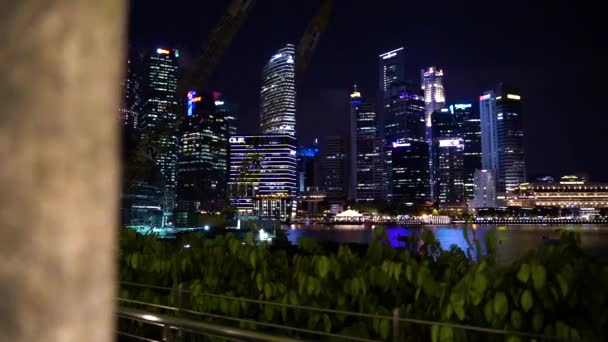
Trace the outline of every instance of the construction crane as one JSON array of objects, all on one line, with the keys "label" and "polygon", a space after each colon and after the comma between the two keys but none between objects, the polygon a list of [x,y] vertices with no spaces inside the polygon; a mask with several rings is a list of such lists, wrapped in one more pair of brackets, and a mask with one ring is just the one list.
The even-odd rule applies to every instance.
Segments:
[{"label": "construction crane", "polygon": [[306,30],[298,44],[296,51],[296,81],[301,82],[302,77],[311,60],[311,57],[317,45],[321,35],[325,30],[328,24],[329,19],[332,7],[333,7],[333,0],[321,0],[321,3],[316,13],[309,23]]}]

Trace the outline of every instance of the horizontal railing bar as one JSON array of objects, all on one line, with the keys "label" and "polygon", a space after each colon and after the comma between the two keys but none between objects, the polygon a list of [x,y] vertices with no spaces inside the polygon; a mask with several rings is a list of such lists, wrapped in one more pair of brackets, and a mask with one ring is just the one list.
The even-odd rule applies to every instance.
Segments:
[{"label": "horizontal railing bar", "polygon": [[[247,302],[266,305],[270,305],[295,309],[315,311],[350,316],[355,316],[376,319],[383,319],[392,320],[393,316],[380,315],[346,311],[341,310],[303,306],[284,303],[271,302],[253,299],[228,296],[224,295],[205,293],[200,294],[204,296]],[[540,334],[531,333],[516,331],[496,329],[446,322],[440,322],[409,318],[399,318],[399,322],[427,325],[435,325],[474,331],[490,333],[502,335],[512,335],[524,337],[539,338],[547,340],[562,340],[555,337],[550,337]],[[122,283],[127,285],[157,288],[167,290],[174,290],[171,288],[135,283]],[[181,291],[185,293],[191,293],[191,291],[185,290]],[[172,310],[179,310],[176,307]]]},{"label": "horizontal railing bar", "polygon": [[171,317],[154,313],[150,313],[142,310],[120,307],[118,311],[119,316],[154,324],[162,324],[191,331],[195,333],[204,334],[214,334],[222,337],[226,337],[236,339],[242,339],[246,341],[290,342],[299,342],[300,340],[282,337],[225,326],[194,321],[186,319]]},{"label": "horizontal railing bar", "polygon": [[151,342],[161,342],[161,341],[150,339],[143,337],[120,331],[117,330],[116,333],[119,335],[127,336],[128,337],[137,339],[142,341]]},{"label": "horizontal railing bar", "polygon": [[377,340],[354,337],[347,336],[302,328],[299,328],[286,325],[282,325],[239,318],[232,317],[210,313],[203,312],[185,309],[181,309],[155,304],[150,304],[143,302],[118,298],[119,301],[149,306],[169,310],[198,315],[230,320],[234,321],[254,324],[268,327],[288,330],[311,334],[332,337],[342,338],[354,341],[369,342],[376,342]]}]

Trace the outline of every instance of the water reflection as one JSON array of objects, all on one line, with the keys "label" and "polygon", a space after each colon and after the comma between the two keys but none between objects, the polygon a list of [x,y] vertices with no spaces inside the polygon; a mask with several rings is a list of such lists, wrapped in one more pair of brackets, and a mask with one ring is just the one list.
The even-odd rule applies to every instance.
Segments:
[{"label": "water reflection", "polygon": [[[589,254],[608,259],[608,225],[561,225],[557,226],[541,225],[513,225],[509,226],[481,225],[470,225],[469,234],[470,241],[474,244],[474,238],[480,241],[482,246],[482,252],[485,253],[484,237],[491,230],[495,230],[498,249],[497,253],[498,261],[502,263],[508,263],[528,252],[543,245],[545,239],[558,239],[562,229],[581,232],[581,245]],[[303,235],[322,242],[354,243],[367,244],[374,238],[374,230],[371,226],[355,225],[294,225],[288,229],[288,239],[295,245]],[[439,225],[437,226],[411,227],[401,226],[387,226],[386,231],[391,245],[395,247],[403,247],[407,237],[413,234],[420,237],[424,230],[432,231],[443,248],[448,250],[453,244],[466,251],[469,246],[464,237],[462,225]],[[471,251],[474,256],[475,251]]]}]

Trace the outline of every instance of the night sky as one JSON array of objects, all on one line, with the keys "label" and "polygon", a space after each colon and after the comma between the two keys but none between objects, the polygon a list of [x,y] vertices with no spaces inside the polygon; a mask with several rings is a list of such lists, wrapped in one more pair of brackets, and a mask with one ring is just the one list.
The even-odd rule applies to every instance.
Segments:
[{"label": "night sky", "polygon": [[[408,78],[419,79],[419,69],[432,65],[444,69],[447,103],[477,102],[482,92],[504,82],[520,89],[524,100],[526,162],[529,177],[570,173],[585,173],[594,180],[608,180],[606,143],[604,139],[608,133],[607,76],[604,63],[608,57],[606,39],[601,33],[604,19],[598,9],[578,1],[434,1],[379,0],[371,1],[335,0],[329,27],[322,37],[298,91],[296,131],[300,142],[306,144],[314,138],[346,133],[348,112],[347,95],[354,82],[370,101],[376,97],[378,77],[378,54],[404,45],[406,52],[406,70]],[[318,5],[317,0],[257,0],[256,5],[217,68],[212,81],[212,88],[223,93],[225,100],[238,104],[239,134],[255,133],[258,125],[259,94],[262,68],[267,59],[287,42],[297,44]],[[187,64],[200,49],[209,32],[225,11],[229,1],[179,0],[132,0],[129,27],[129,47],[134,52],[161,46],[181,48],[182,63]]]}]

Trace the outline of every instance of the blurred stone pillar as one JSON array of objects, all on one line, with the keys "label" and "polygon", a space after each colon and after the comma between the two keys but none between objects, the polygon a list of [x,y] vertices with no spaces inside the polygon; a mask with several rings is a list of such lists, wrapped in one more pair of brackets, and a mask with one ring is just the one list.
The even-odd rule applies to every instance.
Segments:
[{"label": "blurred stone pillar", "polygon": [[114,339],[114,315],[116,279],[116,243],[119,169],[117,108],[119,103],[119,85],[122,70],[126,3],[121,0],[0,0],[0,341],[59,341],[63,342],[110,341]]}]

